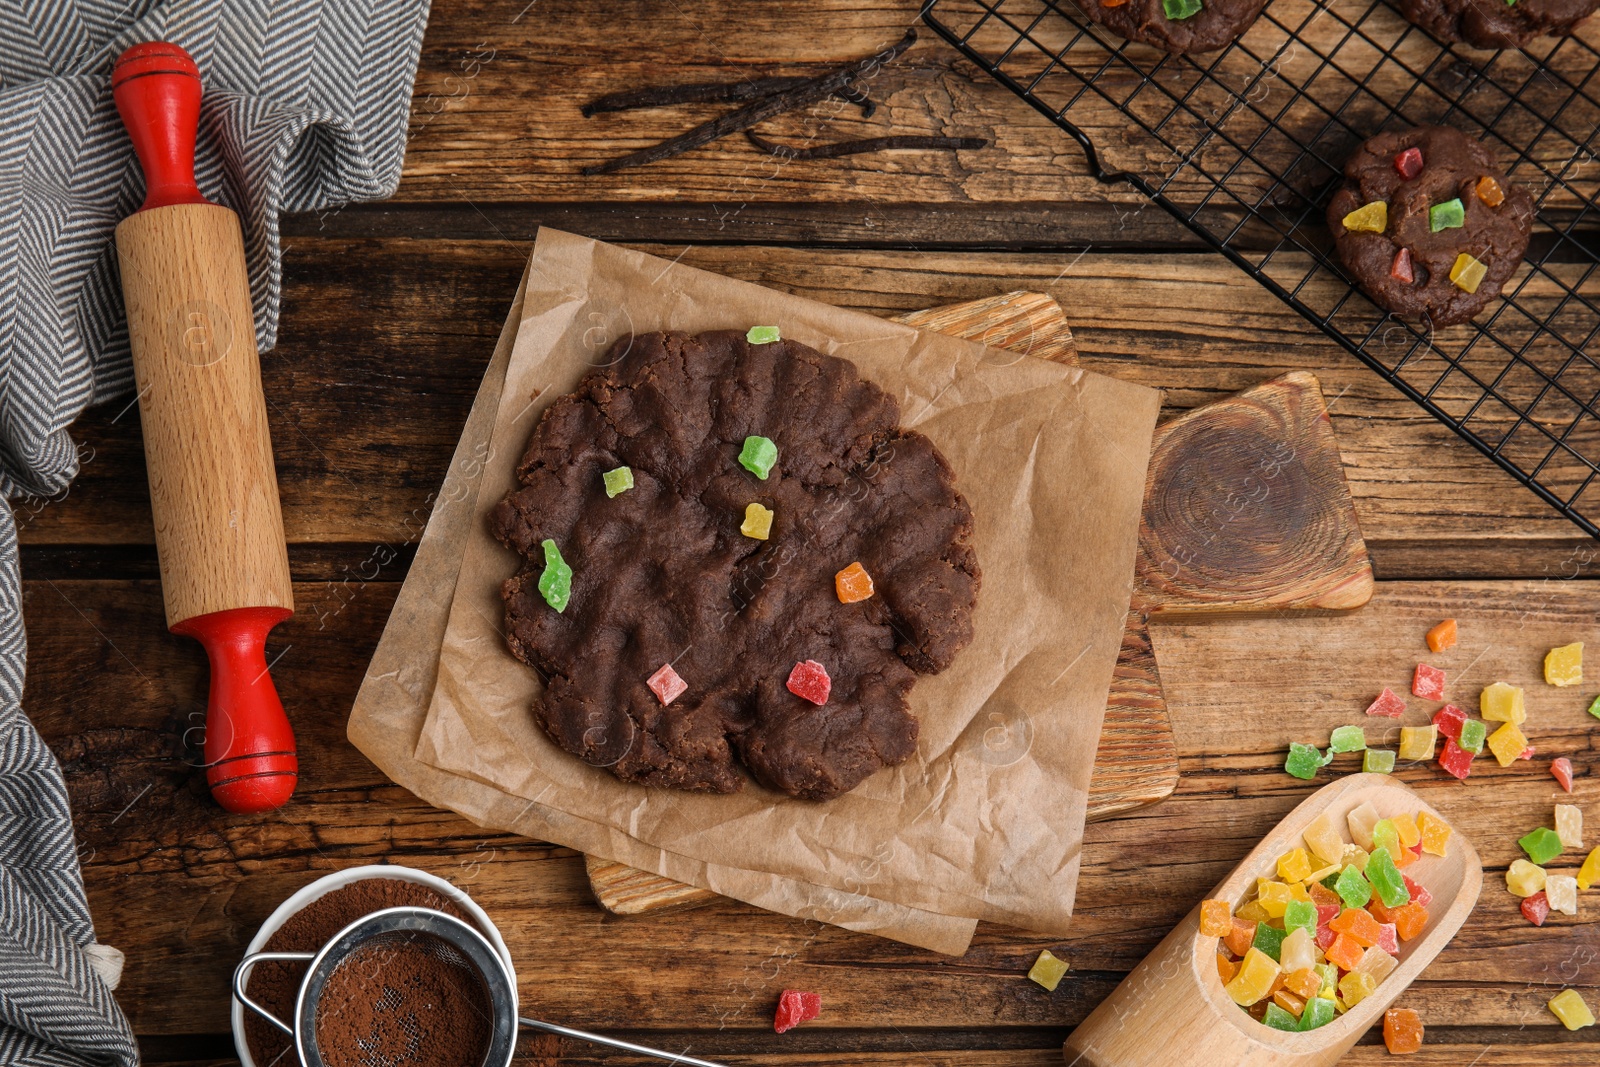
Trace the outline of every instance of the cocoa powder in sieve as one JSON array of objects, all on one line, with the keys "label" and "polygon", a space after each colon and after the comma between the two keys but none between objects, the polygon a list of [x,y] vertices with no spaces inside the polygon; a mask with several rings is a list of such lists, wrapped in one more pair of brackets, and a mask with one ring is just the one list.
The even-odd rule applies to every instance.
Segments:
[{"label": "cocoa powder in sieve", "polygon": [[[263,950],[315,952],[348,924],[374,911],[397,906],[429,907],[474,924],[474,920],[449,900],[425,885],[400,879],[379,877],[361,880],[331,891],[296,912],[267,941]],[[284,1021],[292,1023],[293,1006],[307,965],[288,961],[264,961],[253,969],[247,988],[250,997]],[[297,1062],[290,1038],[248,1009],[244,1012],[246,1044],[257,1067],[289,1067]],[[487,1022],[477,1046],[471,1045],[471,1034],[459,1037],[464,1049],[460,1063],[476,1067],[487,1044]],[[454,1067],[442,1060],[433,1060],[437,1067]],[[328,1046],[319,1041],[324,1057],[328,1058]],[[390,1067],[399,1067],[408,1061],[397,1060]],[[416,1059],[418,1065],[428,1061]]]}]

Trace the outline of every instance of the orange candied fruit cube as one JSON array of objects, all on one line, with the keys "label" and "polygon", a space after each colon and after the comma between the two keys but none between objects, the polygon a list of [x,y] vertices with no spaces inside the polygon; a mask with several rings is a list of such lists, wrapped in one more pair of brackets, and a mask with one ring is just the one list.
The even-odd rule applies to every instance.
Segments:
[{"label": "orange candied fruit cube", "polygon": [[1298,1018],[1304,1012],[1305,1004],[1304,999],[1297,996],[1285,989],[1281,989],[1274,993],[1272,999],[1280,1007]]},{"label": "orange candied fruit cube", "polygon": [[1475,190],[1476,195],[1486,206],[1494,207],[1498,206],[1504,202],[1505,196],[1503,188],[1493,177],[1485,175],[1476,183]]},{"label": "orange candied fruit cube", "polygon": [[840,603],[853,603],[865,600],[873,596],[874,592],[873,580],[860,562],[853,562],[835,575],[836,593]]},{"label": "orange candied fruit cube", "polygon": [[1340,933],[1325,951],[1326,959],[1343,971],[1352,971],[1360,961],[1364,953],[1363,947],[1347,934]]},{"label": "orange candied fruit cube", "polygon": [[1234,979],[1238,970],[1238,964],[1230,959],[1226,954],[1220,952],[1216,954],[1218,974],[1222,984],[1226,985]]},{"label": "orange candied fruit cube", "polygon": [[1226,936],[1232,929],[1232,919],[1231,908],[1227,900],[1209,899],[1202,902],[1200,916],[1200,931],[1203,936]]},{"label": "orange candied fruit cube", "polygon": [[1381,924],[1366,910],[1358,908],[1347,908],[1328,923],[1329,928],[1340,934],[1347,936],[1363,947],[1369,947],[1377,945],[1382,935]]},{"label": "orange candied fruit cube", "polygon": [[1390,1009],[1385,1012],[1383,1030],[1385,1044],[1390,1054],[1407,1054],[1419,1051],[1423,1042],[1424,1027],[1417,1012],[1412,1009]]},{"label": "orange candied fruit cube", "polygon": [[1457,643],[1457,623],[1454,618],[1443,620],[1427,632],[1426,639],[1430,651],[1437,653],[1452,647]]},{"label": "orange candied fruit cube", "polygon": [[1398,936],[1402,941],[1409,941],[1420,935],[1425,928],[1429,917],[1426,908],[1418,904],[1410,903],[1392,910],[1390,921],[1395,925]]},{"label": "orange candied fruit cube", "polygon": [[1232,921],[1232,930],[1227,934],[1223,935],[1224,944],[1233,955],[1242,957],[1247,954],[1253,943],[1257,924],[1235,917]]},{"label": "orange candied fruit cube", "polygon": [[1312,967],[1307,967],[1289,974],[1285,982],[1285,988],[1303,1000],[1307,1000],[1314,996],[1320,991],[1322,983],[1322,976]]}]

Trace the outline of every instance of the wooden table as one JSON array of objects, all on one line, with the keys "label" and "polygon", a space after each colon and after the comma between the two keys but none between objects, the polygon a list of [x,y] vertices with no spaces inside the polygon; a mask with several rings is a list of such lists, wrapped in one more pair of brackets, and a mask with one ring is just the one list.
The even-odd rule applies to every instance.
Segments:
[{"label": "wooden table", "polygon": [[[1500,882],[1519,834],[1548,819],[1553,785],[1542,756],[1568,753],[1579,768],[1578,800],[1600,826],[1594,735],[1579,698],[1537,683],[1538,659],[1551,644],[1600,635],[1595,613],[1596,545],[1133,194],[1095,183],[1073,143],[928,36],[875,83],[879,117],[783,118],[770,132],[836,138],[890,130],[984,136],[994,147],[957,154],[906,153],[777,165],[736,138],[651,167],[588,179],[577,168],[683,130],[686,111],[581,119],[579,101],[643,83],[818,71],[898,37],[915,16],[916,0],[730,5],[701,0],[596,4],[570,0],[436,0],[418,78],[405,176],[394,201],[287,219],[281,343],[263,359],[300,612],[272,636],[275,673],[301,741],[304,779],[294,804],[265,817],[229,817],[212,804],[184,745],[202,718],[207,677],[199,647],[164,632],[136,415],[119,399],[80,420],[84,472],[64,499],[19,504],[30,659],[26,705],[65,767],[99,936],[130,958],[119,997],[153,1065],[228,1061],[226,976],[258,923],[292,889],[331,869],[385,860],[429,869],[464,885],[498,920],[518,960],[524,1004],[551,1020],[630,1034],[738,1063],[1012,1065],[1058,1063],[1063,1036],[1310,786],[1280,772],[1288,740],[1321,741],[1385,685],[1403,688],[1434,620],[1460,618],[1462,647],[1440,658],[1465,702],[1495,676],[1527,683],[1538,759],[1458,784],[1431,768],[1400,773],[1473,838],[1491,869],[1470,926],[1405,997],[1430,1026],[1419,1064],[1594,1064],[1600,1029],[1568,1035],[1542,1005],[1565,981],[1600,1006],[1600,933],[1581,916],[1533,929]],[[394,787],[344,741],[344,719],[408,563],[538,224],[550,224],[839,305],[888,314],[1024,288],[1052,293],[1068,310],[1087,366],[1162,389],[1175,412],[1296,368],[1321,376],[1380,585],[1373,603],[1352,617],[1157,625],[1155,632],[1184,778],[1169,802],[1089,827],[1074,937],[1059,943],[984,925],[966,958],[951,959],[726,902],[684,913],[619,920],[596,909],[572,851],[479,829]],[[820,990],[825,1017],[778,1039],[770,1009],[783,986]],[[1022,977],[1043,946],[1070,957],[1075,973],[1052,995]],[[595,1052],[542,1037],[523,1041],[523,1062],[588,1061]],[[1374,1034],[1346,1062],[1387,1061]]]}]

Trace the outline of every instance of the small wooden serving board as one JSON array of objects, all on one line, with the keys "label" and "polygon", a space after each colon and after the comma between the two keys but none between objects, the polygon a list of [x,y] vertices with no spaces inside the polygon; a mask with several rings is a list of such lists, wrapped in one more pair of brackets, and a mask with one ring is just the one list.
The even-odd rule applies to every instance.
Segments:
[{"label": "small wooden serving board", "polygon": [[[1094,821],[1166,798],[1178,782],[1177,754],[1149,632],[1149,620],[1258,613],[1351,610],[1371,599],[1373,579],[1323,397],[1314,375],[1296,371],[1178,416],[1156,428],[1147,480],[1133,598],[1111,687],[1089,792],[1087,820]],[[1045,294],[1022,291],[903,315],[896,320],[919,328],[977,340],[992,347],[1071,364],[1078,362],[1072,332],[1060,304]],[[586,856],[588,877],[598,903],[613,914],[629,914],[695,906],[717,899],[716,894],[615,862]]]}]

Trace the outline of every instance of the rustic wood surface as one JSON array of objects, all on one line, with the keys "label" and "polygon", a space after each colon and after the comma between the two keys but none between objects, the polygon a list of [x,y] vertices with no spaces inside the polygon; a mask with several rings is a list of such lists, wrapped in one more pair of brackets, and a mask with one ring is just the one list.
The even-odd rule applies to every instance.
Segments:
[{"label": "rustic wood surface", "polygon": [[[84,474],[60,500],[18,501],[30,660],[25,705],[64,763],[98,934],[130,956],[120,998],[153,1065],[228,1063],[226,976],[255,927],[285,894],[329,869],[384,860],[430,869],[463,885],[496,917],[515,951],[525,1004],[555,1021],[639,1035],[738,1063],[1002,1067],[1059,1064],[1062,1039],[1311,786],[1279,770],[1289,740],[1322,741],[1385,685],[1401,688],[1424,651],[1421,633],[1446,614],[1461,619],[1462,645],[1439,658],[1459,699],[1496,676],[1528,684],[1535,760],[1457,783],[1429,767],[1399,774],[1472,837],[1487,864],[1483,898],[1464,930],[1404,998],[1430,1025],[1417,1065],[1592,1065],[1600,1055],[1596,1029],[1567,1034],[1542,1005],[1564,983],[1600,1005],[1600,940],[1591,893],[1580,915],[1531,928],[1498,883],[1520,833],[1548,819],[1553,787],[1544,758],[1566,753],[1579,770],[1576,802],[1597,822],[1595,722],[1581,710],[1600,685],[1554,691],[1537,680],[1543,650],[1574,638],[1597,642],[1595,544],[1128,190],[1093,181],[1075,144],[930,38],[889,71],[877,120],[823,112],[773,123],[772,136],[828,139],[889,131],[987,136],[991,149],[953,153],[904,152],[779,166],[734,139],[652,167],[586,180],[577,168],[680,131],[709,110],[662,110],[581,120],[579,100],[643,83],[818,71],[896,38],[915,16],[915,0],[830,0],[806,5],[626,2],[437,0],[423,48],[405,175],[395,201],[287,219],[282,339],[262,360],[299,613],[272,635],[275,673],[300,739],[305,778],[295,803],[266,817],[232,817],[215,808],[191,759],[207,688],[200,648],[164,631],[136,414],[116,398],[80,420]],[[1084,366],[1164,389],[1169,416],[1294,370],[1318,375],[1378,583],[1373,603],[1349,616],[1162,623],[1152,628],[1183,777],[1171,800],[1089,826],[1073,937],[1057,943],[986,925],[960,961],[721,901],[684,913],[616,919],[592,904],[581,858],[568,850],[481,830],[392,786],[344,740],[344,719],[425,519],[539,223],[555,225],[817,299],[886,315],[1028,288],[1062,302]],[[783,986],[820,990],[825,1016],[778,1039],[770,1032],[770,1007]],[[1071,958],[1075,973],[1050,995],[1022,976],[1041,947]],[[594,1051],[542,1037],[523,1040],[520,1063],[598,1062]],[[1390,1062],[1372,1033],[1344,1062]],[[1097,129],[1137,149],[1115,111],[1104,109]]]}]

